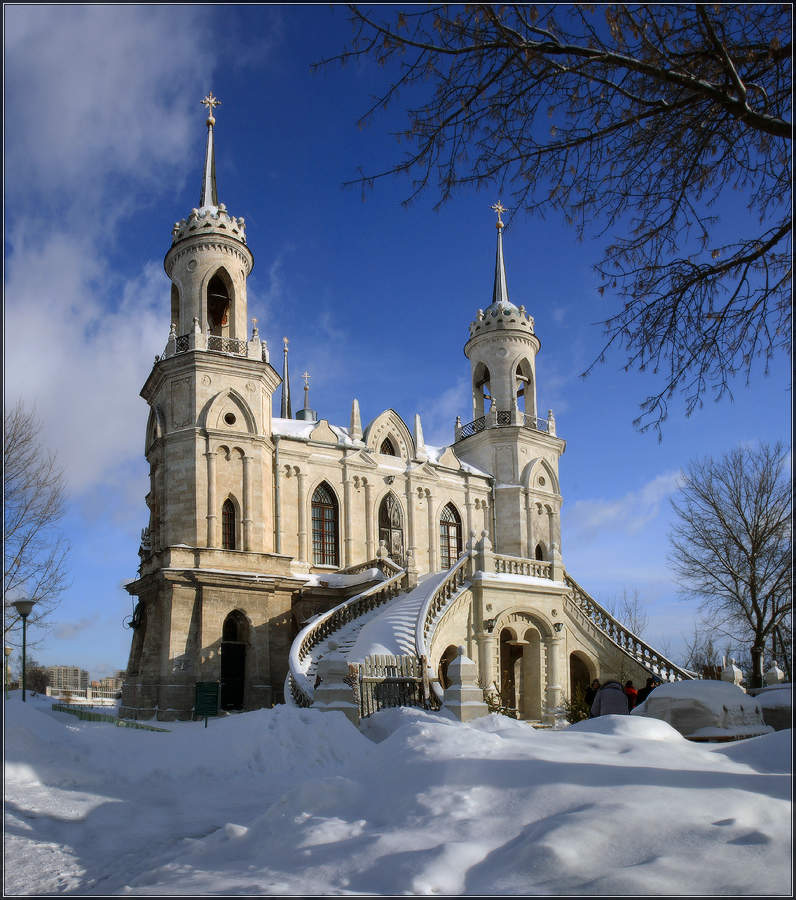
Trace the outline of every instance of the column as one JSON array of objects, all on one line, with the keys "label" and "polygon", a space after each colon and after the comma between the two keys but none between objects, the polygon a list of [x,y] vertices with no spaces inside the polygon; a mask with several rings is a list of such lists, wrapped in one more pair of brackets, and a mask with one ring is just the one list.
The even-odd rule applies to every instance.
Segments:
[{"label": "column", "polygon": [[532,515],[532,503],[530,490],[525,489],[526,524],[526,557],[530,559],[535,558],[535,548],[533,540]]},{"label": "column", "polygon": [[375,550],[373,536],[373,515],[371,497],[372,486],[365,477],[362,481],[364,485],[365,493],[365,518],[366,540],[366,561],[375,558]]},{"label": "column", "polygon": [[428,558],[429,572],[434,572],[438,570],[438,565],[436,555],[436,549],[438,545],[434,517],[434,499],[430,491],[431,490],[425,489],[425,496],[427,507],[428,535]]},{"label": "column", "polygon": [[416,553],[417,551],[415,539],[415,512],[413,492],[413,488],[411,483],[411,479],[407,474],[405,484],[405,491],[407,511],[407,549],[411,552],[407,554],[407,570],[409,574],[409,581],[410,589],[416,584],[417,566]]},{"label": "column", "polygon": [[216,508],[216,454],[208,450],[205,454],[207,462],[207,527],[206,544],[208,548],[216,547],[216,516],[215,512]]},{"label": "column", "polygon": [[307,535],[306,518],[305,485],[305,473],[298,468],[296,469],[297,481],[297,492],[298,514],[297,518],[298,526],[298,559],[303,562],[307,562]]},{"label": "column", "polygon": [[252,550],[252,524],[253,520],[252,513],[252,492],[251,463],[252,459],[249,455],[244,455],[242,460],[243,464],[243,516],[242,520],[243,528],[243,549],[247,551]]},{"label": "column", "polygon": [[555,722],[556,708],[560,705],[562,692],[561,675],[561,652],[563,644],[563,637],[555,635],[545,639],[545,645],[547,649],[547,674],[548,680],[546,692],[546,708],[543,719],[551,724]]},{"label": "column", "polygon": [[351,484],[347,467],[343,465],[343,496],[344,518],[344,563],[345,567],[352,565],[352,550],[353,540],[352,531]]},{"label": "column", "polygon": [[470,490],[469,477],[468,473],[464,473],[465,497],[465,535],[470,535],[473,529],[472,518],[472,499]]}]

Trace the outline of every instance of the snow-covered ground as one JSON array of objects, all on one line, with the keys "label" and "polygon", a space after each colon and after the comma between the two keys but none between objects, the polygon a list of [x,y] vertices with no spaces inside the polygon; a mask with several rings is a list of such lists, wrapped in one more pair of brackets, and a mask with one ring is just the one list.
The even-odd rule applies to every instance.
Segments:
[{"label": "snow-covered ground", "polygon": [[608,716],[559,731],[542,731],[495,714],[467,725],[417,710],[387,710],[365,721],[361,734],[341,714],[282,707],[194,723],[172,723],[164,734],[87,722],[51,710],[51,701],[38,697],[23,705],[17,693],[5,706],[5,894],[348,894],[791,894],[791,730],[729,744],[690,744],[665,722],[634,716]]}]

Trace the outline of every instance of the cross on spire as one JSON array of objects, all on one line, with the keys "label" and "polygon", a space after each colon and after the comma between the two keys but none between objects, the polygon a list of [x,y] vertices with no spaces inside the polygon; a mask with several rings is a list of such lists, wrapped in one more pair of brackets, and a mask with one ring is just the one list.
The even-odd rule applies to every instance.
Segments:
[{"label": "cross on spire", "polygon": [[497,203],[492,205],[491,209],[496,212],[498,217],[497,222],[497,228],[501,230],[504,226],[504,222],[502,220],[502,213],[507,211],[506,209],[499,200]]},{"label": "cross on spire", "polygon": [[208,120],[209,124],[214,124],[214,110],[216,106],[221,105],[221,101],[213,95],[211,90],[206,97],[200,101],[203,105],[207,106],[209,119]]},{"label": "cross on spire", "polygon": [[304,379],[305,387],[307,390],[309,386],[310,374],[306,369],[305,371],[302,375],[303,380]]}]

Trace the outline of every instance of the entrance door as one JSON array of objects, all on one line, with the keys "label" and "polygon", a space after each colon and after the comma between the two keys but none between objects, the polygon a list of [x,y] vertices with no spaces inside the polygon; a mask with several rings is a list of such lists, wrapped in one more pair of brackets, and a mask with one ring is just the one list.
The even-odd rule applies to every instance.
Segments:
[{"label": "entrance door", "polygon": [[243,709],[245,673],[245,644],[239,643],[223,642],[221,646],[221,709]]},{"label": "entrance door", "polygon": [[384,540],[390,557],[395,562],[400,565],[404,565],[404,538],[401,507],[394,495],[390,493],[382,501],[379,512],[379,540]]},{"label": "entrance door", "polygon": [[234,611],[226,617],[222,628],[220,677],[221,683],[220,707],[225,710],[243,709],[245,692],[245,672],[248,626],[244,616],[238,611]]}]

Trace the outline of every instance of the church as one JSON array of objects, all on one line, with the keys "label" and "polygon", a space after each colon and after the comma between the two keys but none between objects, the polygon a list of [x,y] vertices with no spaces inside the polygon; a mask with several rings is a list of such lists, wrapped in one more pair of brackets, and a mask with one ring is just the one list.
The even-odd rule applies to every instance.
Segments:
[{"label": "church", "polygon": [[509,299],[503,250],[503,207],[498,203],[493,289],[464,332],[472,386],[471,421],[450,423],[453,442],[444,448],[426,445],[419,415],[409,424],[389,408],[363,426],[356,398],[347,425],[321,420],[310,407],[305,379],[304,406],[293,414],[288,368],[289,341],[283,338],[279,374],[256,321],[248,318],[246,290],[254,259],[246,239],[246,223],[217,201],[214,136],[216,97],[205,97],[207,137],[199,205],[174,225],[163,266],[171,284],[169,335],[140,393],[150,408],[144,447],[149,466],[148,523],[141,536],[139,576],[126,587],[136,600],[130,655],[122,692],[121,716],[134,719],[191,719],[199,684],[218,683],[222,710],[249,710],[284,702],[312,705],[317,665],[333,641],[352,663],[383,653],[419,663],[438,697],[446,684],[446,668],[461,646],[476,665],[480,684],[495,691],[503,706],[531,722],[551,723],[562,703],[594,678],[625,677],[641,683],[651,673],[670,679],[691,677],[623,626],[569,575],[561,548],[559,460],[566,446],[550,409],[542,416],[537,405],[537,357],[541,346],[531,313]]}]

